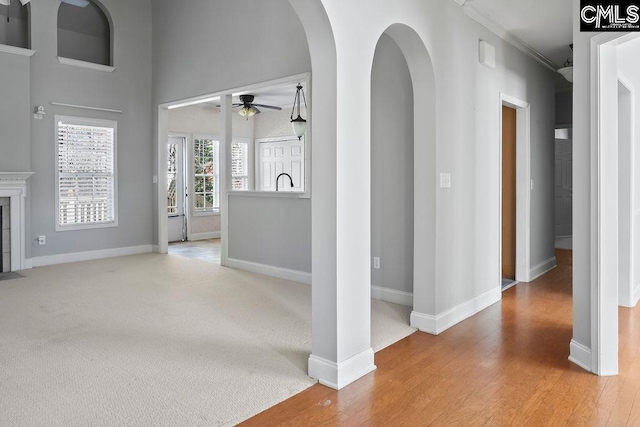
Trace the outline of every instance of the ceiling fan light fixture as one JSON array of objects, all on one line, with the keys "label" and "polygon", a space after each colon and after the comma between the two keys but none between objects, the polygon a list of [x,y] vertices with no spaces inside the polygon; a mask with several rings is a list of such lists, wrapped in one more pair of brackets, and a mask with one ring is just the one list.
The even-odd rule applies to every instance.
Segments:
[{"label": "ceiling fan light fixture", "polygon": [[[301,102],[304,101],[305,109],[307,108],[306,99],[302,85],[298,83],[292,111],[291,116],[291,122],[294,134],[298,137],[299,141],[306,132],[307,126],[307,122],[301,115]],[[294,113],[297,113],[297,117],[294,118]]]},{"label": "ceiling fan light fixture", "polygon": [[256,108],[251,105],[244,105],[239,111],[238,113],[243,117],[251,117],[255,116],[258,112]]}]

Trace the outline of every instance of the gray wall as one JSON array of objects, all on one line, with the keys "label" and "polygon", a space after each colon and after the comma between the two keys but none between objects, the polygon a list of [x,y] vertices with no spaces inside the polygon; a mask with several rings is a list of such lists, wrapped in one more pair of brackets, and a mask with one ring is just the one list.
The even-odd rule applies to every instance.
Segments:
[{"label": "gray wall", "polygon": [[[282,198],[258,198],[239,195],[229,196],[229,257],[288,269],[311,273],[311,229],[310,225],[311,207],[309,199]],[[259,207],[260,211],[256,213],[255,208]]]},{"label": "gray wall", "polygon": [[570,126],[573,122],[573,92],[569,90],[570,91],[558,92],[556,93],[555,112],[556,121],[555,122],[557,126]]},{"label": "gray wall", "polygon": [[31,118],[30,95],[30,64],[31,58],[7,53],[0,52],[0,76],[2,76],[0,87],[0,171],[7,172],[30,171],[30,122]]},{"label": "gray wall", "polygon": [[376,48],[372,72],[371,162],[372,196],[371,230],[372,254],[381,258],[381,269],[372,269],[372,285],[412,293],[413,289],[413,218],[414,165],[413,158],[413,116],[413,89],[408,66],[400,48],[389,36],[383,34]]},{"label": "gray wall", "polygon": [[110,46],[107,39],[101,37],[69,31],[64,29],[58,29],[57,35],[58,37],[58,55],[64,57],[105,65],[110,65]]},{"label": "gray wall", "polygon": [[[33,240],[39,235],[47,235],[47,245],[32,247],[33,257],[67,253],[152,244],[152,175],[151,104],[152,100],[151,65],[151,6],[149,0],[128,1],[124,0],[103,0],[103,4],[111,14],[115,28],[114,47],[116,72],[111,73],[63,65],[57,59],[57,9],[60,2],[52,1],[32,2],[32,48],[38,52],[31,58],[31,105],[44,105],[47,113],[44,120],[31,120],[32,153],[30,169],[36,173],[31,180],[31,232],[29,237]],[[55,232],[55,154],[54,119],[55,114],[118,120],[118,143],[117,150],[119,221],[119,227],[96,230]],[[50,101],[123,110],[123,114],[117,114],[50,106]]]},{"label": "gray wall", "polygon": [[[212,2],[208,0],[192,0],[187,8],[179,2],[167,0],[157,0],[153,2],[154,80],[155,103],[158,104],[280,78],[310,71],[311,67],[307,41],[303,28],[287,0],[239,0],[231,2]],[[229,202],[229,257],[306,272],[311,270],[311,201],[307,199],[295,199],[231,196]]]}]

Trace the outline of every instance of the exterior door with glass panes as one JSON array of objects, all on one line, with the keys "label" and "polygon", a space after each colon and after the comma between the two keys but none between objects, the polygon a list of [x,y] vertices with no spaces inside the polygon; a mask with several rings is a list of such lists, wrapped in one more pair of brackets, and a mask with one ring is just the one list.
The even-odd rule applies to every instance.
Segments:
[{"label": "exterior door with glass panes", "polygon": [[169,137],[168,146],[168,168],[167,172],[168,214],[168,241],[173,242],[184,241],[186,238],[186,214],[185,210],[186,202],[185,157],[185,137]]}]

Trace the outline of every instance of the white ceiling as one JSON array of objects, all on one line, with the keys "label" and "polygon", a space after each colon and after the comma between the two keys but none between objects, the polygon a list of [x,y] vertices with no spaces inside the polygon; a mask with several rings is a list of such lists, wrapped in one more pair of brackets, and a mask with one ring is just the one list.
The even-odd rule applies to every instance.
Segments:
[{"label": "white ceiling", "polygon": [[464,7],[481,13],[504,29],[508,34],[517,38],[555,64],[557,68],[561,67],[571,54],[569,46],[572,42],[572,27],[573,23],[572,10],[572,0],[468,0]]}]

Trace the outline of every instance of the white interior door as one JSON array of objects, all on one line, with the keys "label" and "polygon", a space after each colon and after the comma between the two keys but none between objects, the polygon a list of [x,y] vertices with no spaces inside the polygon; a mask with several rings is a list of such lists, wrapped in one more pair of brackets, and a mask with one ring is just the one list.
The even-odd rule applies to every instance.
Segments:
[{"label": "white interior door", "polygon": [[572,139],[556,139],[555,148],[555,236],[572,236]]},{"label": "white interior door", "polygon": [[[304,192],[305,166],[304,141],[294,138],[280,141],[268,142],[259,142],[257,146],[259,162],[259,187],[260,191],[275,191],[292,192]],[[287,176],[281,176],[276,186],[276,179],[283,173],[290,175],[293,182],[293,187],[291,187],[291,182]]]},{"label": "white interior door", "polygon": [[185,155],[185,137],[169,137],[168,146],[167,178],[168,194],[168,242],[174,242],[186,240],[186,229],[187,225],[185,208],[186,204]]}]

